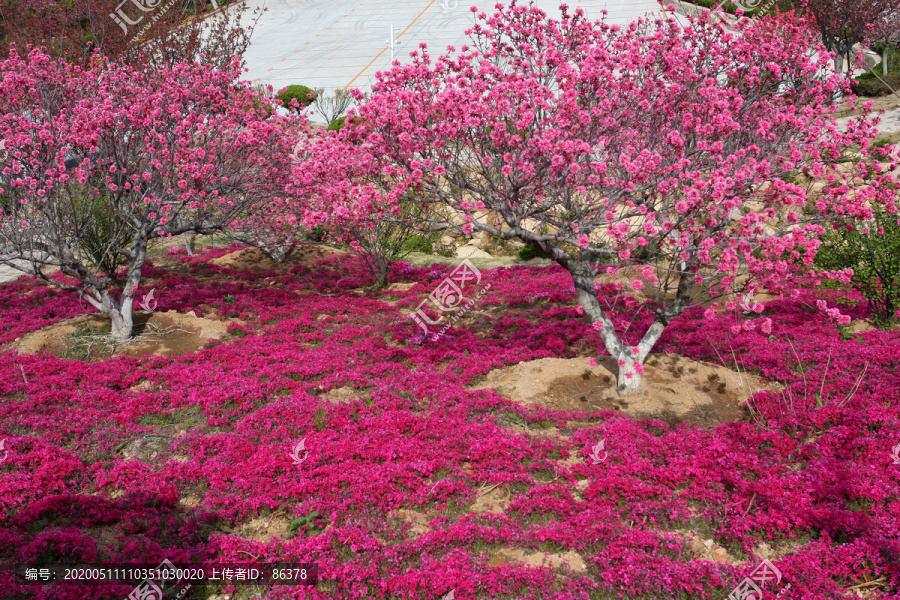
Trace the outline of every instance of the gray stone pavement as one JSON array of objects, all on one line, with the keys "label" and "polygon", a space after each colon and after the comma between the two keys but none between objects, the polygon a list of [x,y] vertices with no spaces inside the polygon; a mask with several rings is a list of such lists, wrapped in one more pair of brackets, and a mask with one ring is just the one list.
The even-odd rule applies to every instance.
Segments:
[{"label": "gray stone pavement", "polygon": [[896,108],[885,112],[883,116],[882,114],[881,122],[878,127],[880,132],[885,133],[896,133],[900,132],[900,108]]},{"label": "gray stone pavement", "polygon": [[[6,265],[0,265],[0,284],[12,281],[14,281],[25,274],[22,272]],[[28,264],[26,261],[15,261],[20,265],[24,266]]]},{"label": "gray stone pavement", "polygon": [[[369,88],[378,72],[391,66],[391,51],[388,47],[392,24],[395,42],[394,57],[402,62],[409,62],[409,53],[425,41],[433,58],[442,54],[450,44],[458,50],[468,39],[463,32],[474,23],[471,0],[400,0],[388,3],[371,0],[247,0],[250,9],[265,6],[268,10],[258,24],[246,55],[248,70],[244,77],[257,83],[270,84],[277,90],[296,83],[315,88]],[[568,0],[570,7],[583,9],[590,18],[599,19],[603,9],[608,10],[607,23],[625,24],[643,14],[663,14],[658,0]],[[538,0],[537,5],[552,17],[558,15],[559,0]],[[473,3],[482,11],[493,11],[494,2]]]}]

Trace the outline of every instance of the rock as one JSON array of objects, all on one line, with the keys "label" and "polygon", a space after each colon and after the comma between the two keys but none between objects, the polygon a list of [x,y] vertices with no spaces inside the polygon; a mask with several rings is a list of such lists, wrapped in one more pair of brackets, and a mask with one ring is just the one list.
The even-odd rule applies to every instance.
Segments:
[{"label": "rock", "polygon": [[476,248],[483,249],[487,247],[492,243],[492,239],[489,233],[485,231],[481,231],[476,234],[469,244],[476,247]]},{"label": "rock", "polygon": [[440,239],[440,244],[444,246],[449,246],[454,245],[455,247],[456,242],[455,238],[449,235],[443,235]]},{"label": "rock", "polygon": [[136,392],[146,392],[152,388],[152,384],[149,380],[145,379],[141,379],[137,384],[129,388],[128,387],[129,391]]},{"label": "rock", "polygon": [[489,253],[485,252],[474,246],[467,244],[456,249],[456,256],[459,258],[494,258]]},{"label": "rock", "polygon": [[773,550],[766,542],[762,542],[754,549],[754,553],[763,558],[763,559],[767,559],[772,558]]},{"label": "rock", "polygon": [[727,562],[728,556],[728,552],[724,548],[718,547],[711,551],[711,556],[714,561],[719,562]]},{"label": "rock", "polygon": [[695,554],[701,555],[707,552],[707,548],[704,542],[698,538],[690,537],[691,545],[691,549]]},{"label": "rock", "polygon": [[145,461],[158,457],[158,452],[168,448],[169,438],[158,434],[149,434],[123,445],[119,451],[126,460],[133,459]]},{"label": "rock", "polygon": [[853,320],[849,325],[847,329],[848,332],[855,335],[855,334],[864,333],[871,331],[876,330],[876,327],[866,320]]}]

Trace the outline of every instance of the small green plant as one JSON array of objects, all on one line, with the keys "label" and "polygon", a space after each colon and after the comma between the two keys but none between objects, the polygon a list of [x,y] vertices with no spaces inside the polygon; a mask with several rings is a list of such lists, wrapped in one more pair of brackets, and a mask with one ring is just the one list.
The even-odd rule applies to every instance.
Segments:
[{"label": "small green plant", "polygon": [[535,258],[546,258],[546,255],[540,250],[530,245],[526,245],[517,252],[518,256],[521,260],[525,261],[529,261]]},{"label": "small green plant", "polygon": [[98,327],[90,324],[83,324],[65,340],[66,350],[63,357],[86,361],[90,360],[98,351],[104,357],[108,355],[115,346],[115,342],[109,337],[111,333],[111,324],[105,324]]},{"label": "small green plant", "polygon": [[[286,87],[277,93],[277,98],[283,102],[286,107],[296,110],[302,110],[314,101],[317,95],[316,91],[306,86],[294,84]],[[298,105],[296,108],[291,105],[292,100],[296,100]]]},{"label": "small green plant", "polygon": [[237,326],[234,326],[228,329],[228,333],[233,337],[238,339],[243,338],[249,335],[251,335],[251,331],[242,328]]},{"label": "small green plant", "polygon": [[421,234],[418,225],[429,220],[431,207],[429,203],[418,199],[411,199],[400,202],[400,215],[395,217],[390,215],[373,217],[370,222],[362,222],[348,227],[344,233],[356,244],[352,248],[364,261],[375,278],[374,288],[381,289],[387,285],[387,273],[392,265],[408,256],[412,250],[412,246],[432,252],[434,236],[440,235],[436,232],[426,235]]},{"label": "small green plant", "polygon": [[328,421],[327,416],[327,412],[325,409],[321,409],[314,412],[314,417],[316,424],[316,430],[320,431],[324,430],[327,426]]},{"label": "small green plant", "polygon": [[900,89],[900,74],[894,73],[882,76],[880,80],[869,73],[865,73],[870,76],[864,79],[862,75],[859,79],[852,80],[852,91],[859,96],[866,97],[876,97],[890,94],[894,90]]},{"label": "small green plant", "polygon": [[322,517],[317,511],[313,511],[304,516],[300,516],[290,520],[288,528],[291,537],[299,536],[301,532],[306,533],[324,529],[320,525],[319,521]]},{"label": "small green plant", "polygon": [[885,329],[895,322],[895,316],[900,305],[900,226],[897,222],[897,217],[875,206],[873,210],[873,221],[855,224],[839,222],[823,236],[821,245],[815,258],[816,267],[827,270],[853,269],[854,274],[851,280],[851,286],[862,294],[868,301],[875,326]]}]

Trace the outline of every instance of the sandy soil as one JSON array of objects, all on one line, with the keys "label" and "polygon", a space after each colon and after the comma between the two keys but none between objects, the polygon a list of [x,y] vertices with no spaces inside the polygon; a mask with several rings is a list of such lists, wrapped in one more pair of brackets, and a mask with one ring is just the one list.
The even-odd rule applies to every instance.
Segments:
[{"label": "sandy soil", "polygon": [[267,271],[287,272],[295,265],[311,266],[319,260],[330,258],[339,254],[344,254],[344,251],[321,245],[297,246],[292,253],[280,262],[274,261],[257,248],[247,248],[230,253],[209,261],[210,264],[238,270]]},{"label": "sandy soil", "polygon": [[89,338],[74,335],[81,327],[92,326],[98,329],[109,325],[109,318],[96,314],[85,315],[65,320],[31,333],[13,343],[19,354],[30,354],[47,353],[63,358],[80,358],[90,360],[102,360],[113,356],[182,355],[197,352],[211,339],[219,340],[226,336],[226,329],[231,322],[198,317],[192,313],[179,313],[174,310],[160,313],[135,313],[134,337],[129,343],[118,344],[93,336]]},{"label": "sandy soil", "polygon": [[704,426],[714,426],[741,418],[745,402],[755,391],[773,386],[752,375],[736,372],[723,366],[695,361],[676,355],[651,355],[647,362],[642,382],[643,394],[622,399],[616,392],[617,365],[610,357],[598,358],[598,367],[591,367],[588,358],[563,359],[547,358],[522,363],[490,372],[486,380],[472,389],[494,389],[502,396],[521,403],[541,405],[551,409],[576,411],[615,410],[635,418],[654,418],[673,423],[689,422]]}]

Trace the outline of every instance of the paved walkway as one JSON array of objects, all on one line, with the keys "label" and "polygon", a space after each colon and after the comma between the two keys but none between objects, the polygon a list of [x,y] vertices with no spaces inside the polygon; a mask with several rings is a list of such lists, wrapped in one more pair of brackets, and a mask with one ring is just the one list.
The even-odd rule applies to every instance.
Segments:
[{"label": "paved walkway", "polygon": [[880,132],[885,133],[900,133],[900,108],[896,108],[885,112],[878,127]]},{"label": "paved walkway", "polygon": [[[12,281],[14,281],[25,274],[23,272],[6,265],[0,265],[0,284]],[[26,267],[27,261],[16,261],[16,263]]]},{"label": "paved walkway", "polygon": [[[249,71],[244,77],[252,81],[272,85],[276,90],[296,82],[310,87],[336,89],[348,87],[368,88],[374,80],[375,73],[389,68],[392,60],[388,44],[392,25],[395,42],[394,57],[403,62],[409,61],[409,53],[425,41],[432,56],[442,55],[449,44],[459,49],[468,39],[463,32],[475,22],[470,9],[473,0],[398,0],[389,3],[370,0],[247,0],[250,9],[265,5],[268,10],[258,24],[246,56]],[[600,19],[603,8],[608,11],[607,23],[625,24],[642,14],[663,12],[657,0],[570,0],[570,6],[583,9],[589,18]],[[537,4],[551,16],[558,16],[559,0],[538,0]],[[493,11],[494,2],[475,3],[480,10]]]}]

